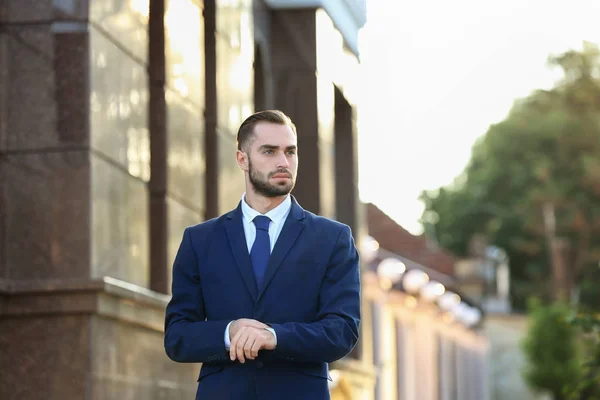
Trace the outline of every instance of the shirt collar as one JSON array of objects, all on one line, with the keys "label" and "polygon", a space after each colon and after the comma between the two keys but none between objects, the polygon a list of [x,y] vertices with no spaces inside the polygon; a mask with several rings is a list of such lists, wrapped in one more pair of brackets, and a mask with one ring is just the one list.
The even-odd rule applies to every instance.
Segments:
[{"label": "shirt collar", "polygon": [[[264,215],[270,218],[272,222],[276,224],[280,222],[288,213],[291,207],[291,198],[289,194],[288,194],[283,202],[279,205],[265,214]],[[251,223],[255,217],[262,214],[252,208],[246,203],[245,198],[245,192],[242,196],[241,206],[244,219],[249,223]]]}]

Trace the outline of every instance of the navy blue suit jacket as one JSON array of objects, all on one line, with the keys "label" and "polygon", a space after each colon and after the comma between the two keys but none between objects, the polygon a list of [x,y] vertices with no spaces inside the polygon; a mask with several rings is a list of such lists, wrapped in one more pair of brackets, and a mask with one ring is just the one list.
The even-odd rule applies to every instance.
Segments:
[{"label": "navy blue suit jacket", "polygon": [[[360,302],[359,260],[349,226],[304,211],[292,197],[292,207],[271,255],[261,291],[256,286],[243,228],[241,206],[222,216],[186,229],[173,266],[172,298],[167,307],[164,342],[167,355],[174,361],[202,363],[196,399],[318,400],[329,399],[327,364],[345,356],[354,348],[359,336]],[[261,350],[258,357],[243,364],[230,361],[224,342],[224,333],[228,323],[239,318],[252,318],[268,324],[276,331],[277,345],[274,351]]]}]

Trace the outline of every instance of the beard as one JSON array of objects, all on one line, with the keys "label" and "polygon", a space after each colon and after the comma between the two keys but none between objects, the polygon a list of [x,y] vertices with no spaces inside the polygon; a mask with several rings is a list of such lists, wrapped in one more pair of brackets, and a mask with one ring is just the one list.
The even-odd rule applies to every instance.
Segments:
[{"label": "beard", "polygon": [[[289,170],[279,170],[271,172],[265,176],[265,174],[254,169],[251,161],[249,158],[249,179],[253,186],[253,188],[256,193],[268,198],[283,196],[289,194],[292,190],[294,188],[295,182],[291,173]],[[276,184],[269,183],[269,179],[276,174],[286,174],[290,177],[289,181],[282,181]]]}]

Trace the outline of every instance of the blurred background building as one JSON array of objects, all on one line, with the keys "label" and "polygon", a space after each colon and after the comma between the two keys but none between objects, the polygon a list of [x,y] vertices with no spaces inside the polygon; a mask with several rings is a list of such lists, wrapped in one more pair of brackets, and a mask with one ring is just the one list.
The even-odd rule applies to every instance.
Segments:
[{"label": "blurred background building", "polygon": [[236,206],[243,190],[243,178],[235,163],[235,135],[241,121],[256,109],[279,108],[297,123],[302,160],[295,195],[305,208],[351,225],[363,258],[363,317],[361,342],[350,356],[332,365],[331,389],[334,399],[432,399],[478,400],[488,398],[486,376],[488,344],[481,332],[483,310],[459,290],[454,275],[454,260],[422,240],[406,234],[369,205],[360,204],[357,185],[357,117],[360,93],[358,35],[367,18],[365,0],[7,0],[0,2],[0,338],[0,399],[178,399],[194,397],[199,366],[172,363],[165,355],[162,343],[164,308],[169,298],[170,268],[184,228],[220,214]]},{"label": "blurred background building", "polygon": [[375,399],[406,399],[457,400],[468,399],[477,400],[490,398],[489,342],[485,334],[484,310],[463,292],[455,275],[455,260],[451,255],[423,236],[413,236],[373,204],[365,204],[365,212],[369,235],[363,242],[362,255],[366,265],[363,275],[364,304],[363,309],[363,338],[362,342],[364,358],[373,362],[376,373]]}]

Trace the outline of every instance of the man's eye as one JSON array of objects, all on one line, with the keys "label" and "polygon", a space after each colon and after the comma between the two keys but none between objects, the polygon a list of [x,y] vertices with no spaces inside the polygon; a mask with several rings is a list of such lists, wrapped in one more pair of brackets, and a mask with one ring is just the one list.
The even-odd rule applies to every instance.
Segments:
[{"label": "man's eye", "polygon": [[287,152],[289,153],[287,154],[291,155],[295,155],[297,153],[293,150],[291,150]]},{"label": "man's eye", "polygon": [[267,154],[272,154],[273,152],[273,150],[266,150],[262,153]]}]

